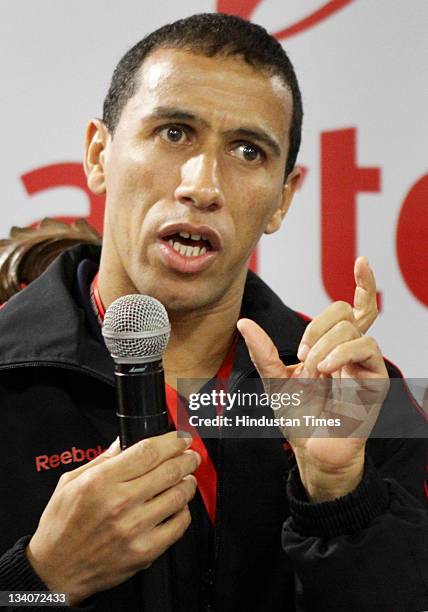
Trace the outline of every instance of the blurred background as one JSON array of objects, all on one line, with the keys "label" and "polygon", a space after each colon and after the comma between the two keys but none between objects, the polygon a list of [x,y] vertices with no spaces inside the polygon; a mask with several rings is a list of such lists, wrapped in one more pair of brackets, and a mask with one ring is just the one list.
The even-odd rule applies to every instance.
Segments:
[{"label": "blurred background", "polygon": [[85,126],[89,117],[102,115],[102,103],[115,65],[126,50],[148,32],[165,23],[196,12],[224,12],[238,14],[260,24],[278,37],[293,61],[301,85],[305,112],[302,149],[298,160],[307,172],[280,233],[262,239],[252,265],[288,305],[313,317],[335,299],[353,300],[353,261],[358,254],[367,255],[376,274],[381,313],[372,330],[385,355],[400,366],[407,378],[428,376],[428,89],[427,68],[428,46],[428,0],[184,0],[144,0],[5,0],[1,1],[0,52],[2,79],[0,109],[2,124],[0,237],[7,237],[11,226],[32,224],[47,216],[71,220],[81,216],[101,230],[103,200],[88,196],[81,164]]}]

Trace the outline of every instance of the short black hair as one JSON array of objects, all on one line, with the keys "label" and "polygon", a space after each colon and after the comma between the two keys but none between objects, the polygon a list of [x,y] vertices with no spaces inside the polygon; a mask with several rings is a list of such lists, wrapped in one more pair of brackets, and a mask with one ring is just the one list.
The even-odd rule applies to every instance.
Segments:
[{"label": "short black hair", "polygon": [[152,32],[136,44],[124,55],[115,68],[109,90],[103,103],[103,121],[113,136],[123,109],[128,100],[134,95],[138,86],[138,71],[148,54],[159,48],[178,48],[200,53],[208,57],[219,55],[229,56],[240,55],[249,65],[273,75],[278,75],[291,91],[293,104],[289,138],[289,149],[286,163],[285,178],[294,167],[301,142],[301,130],[303,114],[301,94],[293,66],[281,44],[262,27],[235,16],[218,13],[205,13],[191,16],[166,25]]}]

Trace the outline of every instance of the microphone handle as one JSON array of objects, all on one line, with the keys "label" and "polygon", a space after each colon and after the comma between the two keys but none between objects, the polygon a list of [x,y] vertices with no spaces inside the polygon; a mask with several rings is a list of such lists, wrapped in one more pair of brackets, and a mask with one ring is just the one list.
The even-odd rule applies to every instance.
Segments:
[{"label": "microphone handle", "polygon": [[143,439],[169,432],[169,422],[165,394],[164,372],[161,359],[150,363],[115,363],[116,384],[118,403],[117,415],[119,420],[120,443],[122,451]]},{"label": "microphone handle", "polygon": [[[164,372],[161,359],[154,362],[143,364],[127,364],[115,363],[116,386],[118,401],[117,415],[119,419],[120,443],[122,451],[143,439],[169,432],[169,423],[165,392]],[[168,585],[167,593],[172,591],[172,582],[171,553],[168,549],[164,554],[159,557],[149,569],[150,575],[146,575],[147,569],[138,573],[132,579],[138,592],[144,609],[149,608],[152,589],[145,587],[149,576],[164,585]],[[173,610],[172,605],[164,610]]]}]

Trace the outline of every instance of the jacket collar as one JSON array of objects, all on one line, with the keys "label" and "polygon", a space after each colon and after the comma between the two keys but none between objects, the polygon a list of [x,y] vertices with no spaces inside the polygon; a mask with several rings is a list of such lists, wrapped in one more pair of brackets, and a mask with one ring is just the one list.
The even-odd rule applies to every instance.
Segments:
[{"label": "jacket collar", "polygon": [[[79,369],[111,383],[114,379],[113,362],[106,348],[95,339],[87,324],[83,310],[77,304],[74,297],[77,265],[85,258],[99,263],[100,247],[80,245],[65,252],[52,263],[48,270],[21,292],[15,295],[0,312],[0,370],[13,366],[53,365]],[[295,360],[298,344],[306,324],[304,320],[283,304],[279,297],[256,275],[249,271],[244,292],[241,315],[252,319],[262,326],[274,341],[282,357],[288,362]],[[243,339],[239,336],[237,341],[232,380],[236,380],[253,368]]]}]

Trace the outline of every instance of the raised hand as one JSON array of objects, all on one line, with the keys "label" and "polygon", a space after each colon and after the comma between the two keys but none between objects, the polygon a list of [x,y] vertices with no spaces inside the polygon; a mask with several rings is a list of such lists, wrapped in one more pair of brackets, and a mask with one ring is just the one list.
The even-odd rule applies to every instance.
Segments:
[{"label": "raised hand", "polygon": [[[268,390],[273,385],[269,379],[288,379],[287,385],[299,382],[299,387],[303,386],[311,400],[306,412],[315,416],[337,414],[345,415],[350,406],[354,412],[359,400],[361,422],[365,425],[356,436],[354,431],[341,437],[329,437],[329,431],[314,427],[304,438],[301,432],[293,437],[293,430],[283,431],[293,448],[302,481],[311,500],[322,501],[342,496],[355,488],[361,479],[364,466],[364,449],[367,438],[379,412],[389,387],[388,375],[379,347],[374,339],[363,335],[376,317],[376,287],[374,277],[365,258],[358,258],[355,267],[356,288],[353,308],[345,302],[335,302],[309,324],[302,338],[298,353],[300,363],[286,367],[279,357],[277,349],[265,331],[251,320],[241,319],[238,323],[238,328],[245,340],[251,357]],[[336,398],[332,398],[324,382],[334,378],[333,385],[346,378],[348,406],[338,406],[337,395],[340,384],[336,385]],[[351,386],[352,396],[350,401],[349,390]]]}]

